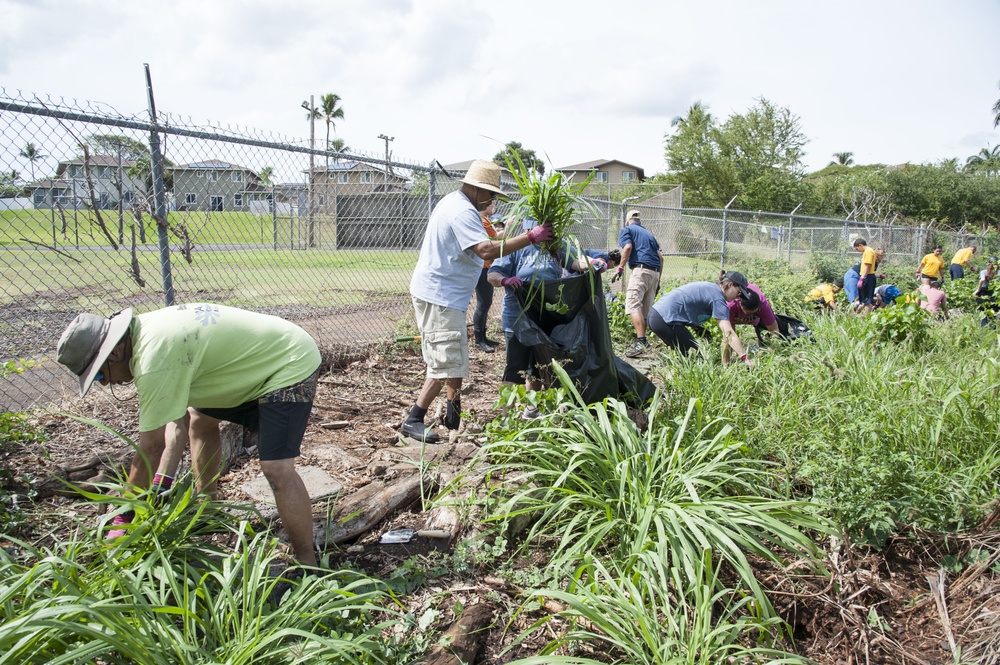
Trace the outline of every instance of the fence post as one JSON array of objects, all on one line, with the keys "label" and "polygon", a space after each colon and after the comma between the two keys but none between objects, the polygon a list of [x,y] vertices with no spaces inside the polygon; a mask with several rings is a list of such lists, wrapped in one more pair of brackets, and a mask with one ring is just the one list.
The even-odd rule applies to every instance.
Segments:
[{"label": "fence post", "polygon": [[150,72],[148,63],[144,64],[146,77],[149,115],[151,124],[149,141],[151,156],[151,164],[155,211],[154,218],[157,223],[162,286],[165,305],[171,307],[174,303],[174,293],[169,252],[169,240],[167,230],[167,218],[165,198],[165,186],[163,176],[163,159],[160,150],[160,142],[155,127],[157,120]]},{"label": "fence post", "polygon": [[[720,259],[720,269],[724,269],[725,264],[727,237],[727,223],[728,209],[738,196],[737,194],[729,201],[723,209],[722,226],[722,233]],[[680,213],[682,217],[682,213],[683,208],[682,207]]]},{"label": "fence post", "polygon": [[436,177],[435,162],[431,161],[428,181],[428,194],[427,217],[428,221],[433,209],[435,193]]},{"label": "fence post", "polygon": [[789,215],[788,237],[787,246],[787,261],[790,265],[792,254],[792,244],[793,222],[794,213],[804,204],[801,203],[795,207]]}]

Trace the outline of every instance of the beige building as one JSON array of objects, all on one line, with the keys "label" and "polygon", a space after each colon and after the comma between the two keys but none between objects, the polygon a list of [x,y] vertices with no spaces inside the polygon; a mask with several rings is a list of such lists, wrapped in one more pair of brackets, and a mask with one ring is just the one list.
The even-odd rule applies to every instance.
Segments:
[{"label": "beige building", "polygon": [[572,182],[583,182],[591,173],[595,174],[590,184],[595,185],[607,185],[618,186],[641,182],[645,180],[644,169],[618,160],[606,160],[602,159],[558,168],[557,171],[570,177]]},{"label": "beige building", "polygon": [[382,167],[355,161],[340,161],[324,165],[317,165],[312,172],[311,181],[313,194],[316,198],[316,205],[321,209],[327,207],[327,197],[358,195],[377,193],[396,193],[408,191],[411,183],[408,179]]}]

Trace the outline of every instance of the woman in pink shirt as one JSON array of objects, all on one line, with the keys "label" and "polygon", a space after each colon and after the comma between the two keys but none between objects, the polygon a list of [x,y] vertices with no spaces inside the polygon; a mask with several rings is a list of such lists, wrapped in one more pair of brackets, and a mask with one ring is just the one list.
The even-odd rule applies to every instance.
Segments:
[{"label": "woman in pink shirt", "polygon": [[[730,322],[734,327],[741,324],[754,326],[759,342],[762,346],[766,344],[760,333],[766,329],[774,335],[779,335],[779,327],[774,313],[767,299],[757,286],[751,283],[747,286],[749,290],[746,296],[741,296],[727,303],[729,310]],[[724,352],[724,362],[728,360],[728,347]]]}]

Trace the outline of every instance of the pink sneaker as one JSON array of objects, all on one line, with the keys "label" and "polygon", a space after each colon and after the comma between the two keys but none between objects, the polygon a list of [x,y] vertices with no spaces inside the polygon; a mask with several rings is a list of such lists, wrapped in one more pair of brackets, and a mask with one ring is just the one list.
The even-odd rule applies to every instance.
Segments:
[{"label": "pink sneaker", "polygon": [[[117,515],[112,519],[111,524],[112,527],[125,525],[131,523],[134,517],[134,513],[130,511],[125,513]],[[107,540],[111,540],[119,538],[127,534],[127,529],[114,528],[108,531],[104,538]]]}]

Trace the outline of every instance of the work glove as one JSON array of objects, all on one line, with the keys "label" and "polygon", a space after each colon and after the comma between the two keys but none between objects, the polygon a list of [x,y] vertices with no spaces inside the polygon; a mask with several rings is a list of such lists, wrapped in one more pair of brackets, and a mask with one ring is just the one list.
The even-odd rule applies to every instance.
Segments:
[{"label": "work glove", "polygon": [[546,223],[535,227],[528,231],[526,235],[532,244],[536,244],[553,239],[553,234],[551,224]]},{"label": "work glove", "polygon": [[523,281],[518,277],[514,276],[515,277],[506,277],[501,280],[501,284],[502,286],[511,288],[512,290],[516,290],[520,289],[523,285]]},{"label": "work glove", "polygon": [[887,275],[885,273],[881,273],[877,275],[877,279],[883,280],[886,279]]},{"label": "work glove", "polygon": [[864,278],[863,277],[859,279],[858,283],[858,287],[859,291],[861,289],[864,282]]},{"label": "work glove", "polygon": [[599,274],[605,272],[607,269],[607,264],[604,260],[599,258],[595,258],[591,263],[591,267]]},{"label": "work glove", "polygon": [[610,281],[613,283],[617,281],[622,278],[623,272],[623,266],[619,266]]}]

